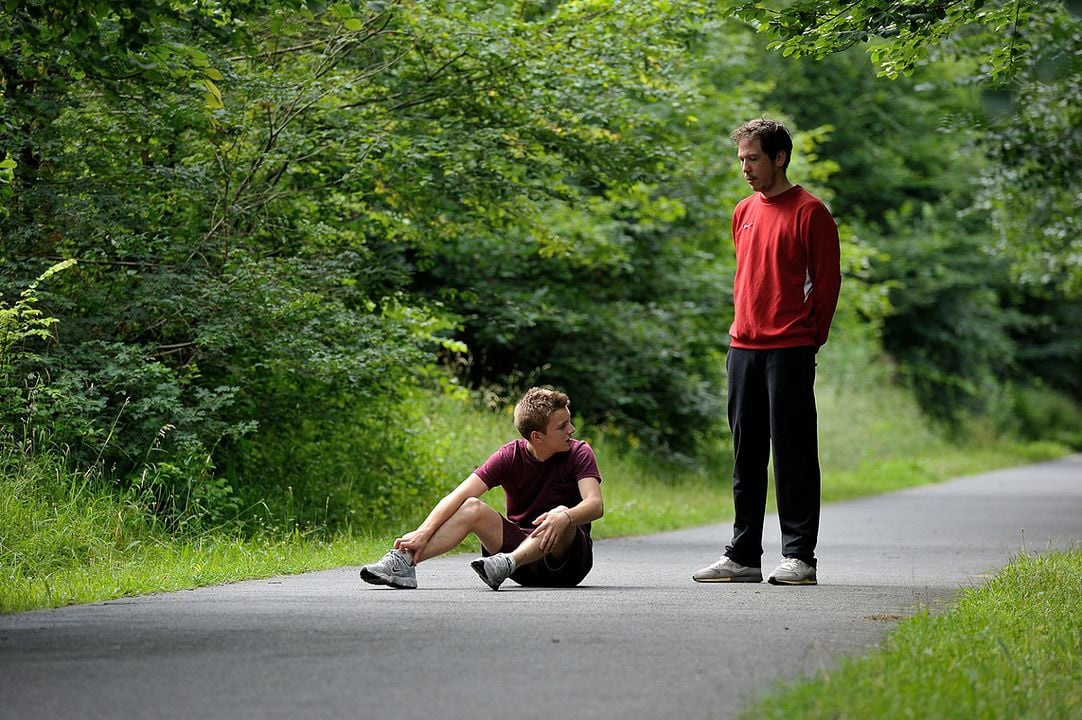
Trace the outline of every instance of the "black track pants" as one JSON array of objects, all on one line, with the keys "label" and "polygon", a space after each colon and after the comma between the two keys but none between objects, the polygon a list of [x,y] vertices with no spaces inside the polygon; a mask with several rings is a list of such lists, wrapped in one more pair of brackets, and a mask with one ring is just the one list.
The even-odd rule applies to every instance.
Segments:
[{"label": "black track pants", "polygon": [[760,568],[763,551],[762,539],[768,480],[768,464],[772,445],[776,496],[781,529],[783,556],[799,558],[814,567],[819,524],[821,478],[818,458],[817,421],[814,391],[816,349],[808,347],[776,350],[749,350],[730,348],[727,357],[728,385],[728,417],[733,436],[735,462],[733,480],[735,515],[733,539],[724,553],[736,563]]}]

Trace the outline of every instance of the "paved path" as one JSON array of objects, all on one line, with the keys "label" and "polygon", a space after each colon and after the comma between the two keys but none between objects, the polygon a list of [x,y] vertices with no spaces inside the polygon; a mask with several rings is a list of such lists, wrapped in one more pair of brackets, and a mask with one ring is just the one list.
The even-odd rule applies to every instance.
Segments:
[{"label": "paved path", "polygon": [[[131,718],[258,719],[295,718],[481,718],[509,712],[514,718],[725,718],[770,691],[773,681],[834,666],[840,656],[861,654],[875,647],[896,621],[923,606],[935,606],[1006,564],[1020,550],[1075,547],[1082,537],[1082,455],[823,508],[819,587],[780,588],[768,585],[701,585],[689,581],[691,571],[715,559],[730,530],[720,525],[653,536],[598,542],[596,568],[585,587],[572,590],[526,590],[513,585],[495,593],[481,585],[463,557],[441,558],[422,565],[416,592],[364,586],[351,568],[40,612],[0,617],[0,719]],[[770,520],[766,538],[769,567],[779,551],[775,518]]]}]

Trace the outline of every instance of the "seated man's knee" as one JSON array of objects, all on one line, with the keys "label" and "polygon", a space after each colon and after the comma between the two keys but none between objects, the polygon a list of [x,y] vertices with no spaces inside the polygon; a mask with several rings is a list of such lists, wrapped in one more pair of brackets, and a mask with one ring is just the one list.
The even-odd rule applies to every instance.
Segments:
[{"label": "seated man's knee", "polygon": [[470,497],[465,500],[459,508],[458,512],[463,518],[472,522],[484,516],[490,509],[483,501],[475,497]]}]

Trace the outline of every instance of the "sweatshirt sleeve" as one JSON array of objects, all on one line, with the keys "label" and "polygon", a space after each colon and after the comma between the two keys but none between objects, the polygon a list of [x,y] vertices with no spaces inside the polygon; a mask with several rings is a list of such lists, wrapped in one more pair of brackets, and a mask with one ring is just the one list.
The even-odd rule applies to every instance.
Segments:
[{"label": "sweatshirt sleeve", "polygon": [[809,243],[809,271],[812,287],[809,299],[816,324],[816,347],[820,347],[827,342],[830,328],[838,303],[841,282],[840,263],[840,243],[837,224],[824,204],[818,203],[811,214],[808,231]]}]

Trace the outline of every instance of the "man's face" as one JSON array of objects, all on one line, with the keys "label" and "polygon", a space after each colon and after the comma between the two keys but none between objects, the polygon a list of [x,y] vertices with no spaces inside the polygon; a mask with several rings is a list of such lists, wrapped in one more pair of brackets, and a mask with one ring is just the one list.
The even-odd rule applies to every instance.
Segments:
[{"label": "man's face", "polygon": [[785,156],[784,152],[779,152],[777,157],[772,160],[763,152],[759,138],[742,139],[738,144],[738,158],[740,162],[742,174],[753,190],[769,197],[783,184]]},{"label": "man's face", "polygon": [[553,413],[550,417],[546,430],[539,443],[543,449],[552,454],[570,451],[570,442],[576,429],[571,422],[569,409],[565,408]]}]

